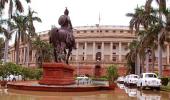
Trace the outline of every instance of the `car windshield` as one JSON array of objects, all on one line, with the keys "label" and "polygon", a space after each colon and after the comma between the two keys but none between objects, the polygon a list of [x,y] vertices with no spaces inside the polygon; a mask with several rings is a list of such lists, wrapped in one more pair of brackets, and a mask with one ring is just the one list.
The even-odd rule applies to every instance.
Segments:
[{"label": "car windshield", "polygon": [[134,78],[138,78],[138,76],[133,76]]},{"label": "car windshield", "polygon": [[157,78],[156,75],[152,74],[146,74],[145,77],[148,78]]},{"label": "car windshield", "polygon": [[131,75],[130,78],[137,78],[139,77],[135,75]]}]

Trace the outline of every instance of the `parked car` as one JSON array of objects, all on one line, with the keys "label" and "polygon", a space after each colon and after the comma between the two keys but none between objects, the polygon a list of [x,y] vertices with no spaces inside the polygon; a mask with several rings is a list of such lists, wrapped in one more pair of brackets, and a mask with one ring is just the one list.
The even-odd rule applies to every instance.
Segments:
[{"label": "parked car", "polygon": [[154,89],[160,90],[161,82],[161,80],[157,78],[159,77],[154,73],[142,73],[139,79],[138,78],[137,87],[142,87],[140,88],[145,89],[147,87],[152,88],[150,89],[156,88]]},{"label": "parked car", "polygon": [[129,77],[129,75],[126,75],[124,79],[124,85],[127,86],[127,81]]},{"label": "parked car", "polygon": [[137,86],[137,82],[139,78],[139,76],[134,74],[130,74],[129,76],[128,74],[128,77],[126,81],[126,84],[129,86]]},{"label": "parked car", "polygon": [[124,78],[125,77],[122,76],[118,77],[117,82],[118,83],[123,84],[124,82]]},{"label": "parked car", "polygon": [[[22,76],[20,75],[11,75],[13,74],[10,75],[5,78],[4,79],[4,80],[9,81],[21,81],[22,80]],[[0,79],[2,80],[1,76]]]},{"label": "parked car", "polygon": [[79,75],[81,76],[77,76],[76,79],[79,80],[88,80],[90,78],[84,75]]}]

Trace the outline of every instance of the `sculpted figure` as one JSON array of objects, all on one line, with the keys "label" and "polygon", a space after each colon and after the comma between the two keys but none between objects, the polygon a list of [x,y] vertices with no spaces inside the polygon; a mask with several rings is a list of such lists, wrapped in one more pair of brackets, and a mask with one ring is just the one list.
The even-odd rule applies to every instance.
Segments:
[{"label": "sculpted figure", "polygon": [[[73,35],[72,25],[69,15],[68,17],[69,12],[67,8],[66,8],[64,12],[64,15],[62,15],[59,17],[58,24],[62,27],[58,29],[57,28],[53,28],[50,32],[50,44],[51,42],[54,48],[55,63],[56,62],[60,62],[65,61],[68,65],[68,62],[70,55],[72,51],[72,49],[75,49],[76,48],[75,43],[75,39]],[[68,48],[68,53],[67,51]]]}]

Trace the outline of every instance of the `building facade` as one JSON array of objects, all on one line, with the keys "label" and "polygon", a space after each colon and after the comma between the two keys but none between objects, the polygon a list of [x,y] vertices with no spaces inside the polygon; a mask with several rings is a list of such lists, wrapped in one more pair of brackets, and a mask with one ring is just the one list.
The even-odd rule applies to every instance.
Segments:
[{"label": "building facade", "polygon": [[[126,70],[126,61],[125,56],[128,52],[129,51],[128,46],[135,38],[136,40],[136,36],[134,32],[132,33],[130,32],[129,27],[125,26],[82,26],[78,27],[74,27],[74,29],[73,33],[75,37],[77,49],[72,51],[72,52],[69,63],[75,68],[75,74],[87,74],[91,76],[103,76],[105,75],[107,66],[111,64],[117,64],[119,68],[120,74],[125,74]],[[24,65],[26,60],[26,55],[25,57],[27,50],[26,45],[21,45],[20,48],[20,56],[19,58],[20,64]],[[166,49],[163,53],[163,64],[165,67],[169,66],[169,52],[170,54],[169,48],[169,44],[166,44]],[[35,50],[33,50],[30,54],[30,61],[29,66],[35,66]],[[38,33],[42,35],[39,37],[43,40],[48,41],[49,37],[48,35],[48,31],[43,31],[43,32]],[[15,62],[15,52],[14,48],[11,48],[10,51],[9,58],[11,62]],[[158,55],[157,50],[156,52],[155,50],[156,58]],[[157,58],[156,61],[154,62],[157,62]]]}]

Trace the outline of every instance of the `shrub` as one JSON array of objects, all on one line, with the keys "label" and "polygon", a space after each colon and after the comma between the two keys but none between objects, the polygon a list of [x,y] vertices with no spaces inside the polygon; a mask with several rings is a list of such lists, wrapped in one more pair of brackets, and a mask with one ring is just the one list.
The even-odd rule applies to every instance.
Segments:
[{"label": "shrub", "polygon": [[161,78],[162,85],[167,86],[169,81],[170,80],[166,77],[162,77],[164,78]]},{"label": "shrub", "polygon": [[0,64],[0,77],[1,75],[3,79],[10,75],[10,74],[15,75],[22,75],[22,77],[24,80],[31,79],[37,79],[37,80],[41,78],[42,73],[42,69],[34,68],[22,67],[24,66],[19,65],[9,62],[10,63]]},{"label": "shrub", "polygon": [[117,79],[118,75],[117,70],[117,66],[115,65],[110,65],[109,67],[108,65],[107,72],[107,77],[109,81],[109,83],[112,83]]}]

